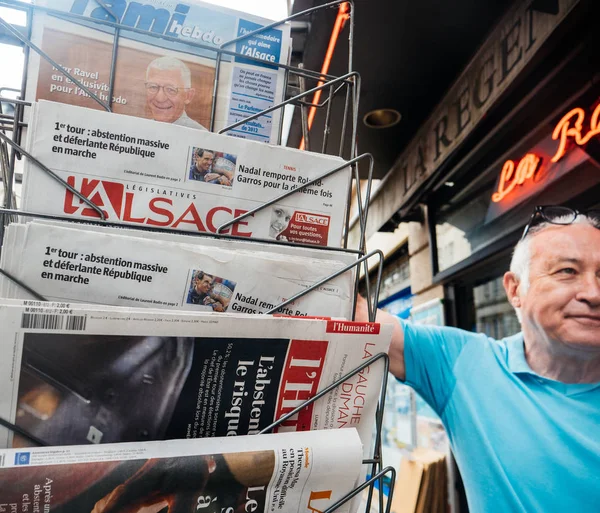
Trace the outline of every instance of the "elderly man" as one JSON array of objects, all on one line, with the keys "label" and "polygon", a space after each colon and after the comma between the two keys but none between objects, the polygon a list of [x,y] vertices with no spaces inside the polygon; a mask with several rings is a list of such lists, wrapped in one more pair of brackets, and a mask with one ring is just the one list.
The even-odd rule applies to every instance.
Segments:
[{"label": "elderly man", "polygon": [[192,100],[196,92],[191,83],[191,74],[187,65],[177,58],[165,56],[153,60],[148,66],[146,72],[146,104],[154,120],[207,131],[202,125],[189,117],[186,112],[186,107]]},{"label": "elderly man", "polygon": [[[519,512],[576,513],[600,511],[600,210],[585,215],[564,207],[537,207],[514,253],[510,270],[503,278],[508,300],[518,312],[523,332],[499,341],[486,336],[456,329],[400,324],[395,317],[380,311],[377,321],[395,323],[390,356],[390,370],[398,378],[413,387],[439,414],[447,430],[465,485],[471,513]],[[366,309],[363,301],[357,309],[357,319],[365,320]]]}]

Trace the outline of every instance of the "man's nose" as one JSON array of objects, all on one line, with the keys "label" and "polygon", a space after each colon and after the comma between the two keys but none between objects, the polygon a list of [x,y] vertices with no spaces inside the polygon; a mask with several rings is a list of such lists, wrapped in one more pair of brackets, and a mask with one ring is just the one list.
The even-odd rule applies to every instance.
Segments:
[{"label": "man's nose", "polygon": [[576,296],[578,300],[585,302],[594,307],[600,308],[600,275],[593,273],[584,275],[581,289]]},{"label": "man's nose", "polygon": [[159,101],[163,102],[167,100],[168,98],[166,94],[165,95],[164,87],[160,87],[156,95],[156,99]]}]

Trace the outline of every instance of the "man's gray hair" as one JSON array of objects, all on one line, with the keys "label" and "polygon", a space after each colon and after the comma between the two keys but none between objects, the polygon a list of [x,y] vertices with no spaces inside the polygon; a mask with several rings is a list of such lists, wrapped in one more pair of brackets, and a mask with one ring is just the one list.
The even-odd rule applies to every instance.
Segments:
[{"label": "man's gray hair", "polygon": [[191,73],[189,67],[184,62],[174,57],[164,56],[154,59],[148,66],[146,72],[146,81],[148,81],[149,73],[151,69],[162,70],[180,70],[182,79],[185,88],[191,88]]},{"label": "man's gray hair", "polygon": [[[518,242],[514,249],[510,265],[510,271],[515,274],[520,283],[520,293],[525,294],[529,286],[529,277],[531,258],[530,243],[533,236],[538,233],[550,227],[561,225],[559,217],[556,223],[542,222],[529,229],[526,237]],[[565,226],[572,224],[587,224],[596,227],[598,226],[593,220],[582,214],[579,214],[572,223],[562,225]],[[521,323],[521,313],[519,308],[515,307],[516,314]]]}]

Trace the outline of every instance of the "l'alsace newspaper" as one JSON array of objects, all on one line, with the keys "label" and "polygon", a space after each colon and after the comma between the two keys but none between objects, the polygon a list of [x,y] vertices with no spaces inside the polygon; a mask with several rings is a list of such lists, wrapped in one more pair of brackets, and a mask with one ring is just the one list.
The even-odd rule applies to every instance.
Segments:
[{"label": "l'alsace newspaper", "polygon": [[[30,152],[59,176],[102,209],[110,222],[187,231],[215,233],[221,225],[238,216],[345,164],[340,158],[258,143],[127,116],[41,101],[34,106],[27,144]],[[236,236],[286,241],[313,245],[340,247],[350,180],[350,167],[345,167],[332,175],[256,213],[222,232]],[[23,208],[37,212],[84,218],[100,218],[97,213],[28,159],[24,169]]]},{"label": "l'alsace newspaper", "polygon": [[[0,509],[1,513],[26,512],[63,513],[72,512],[87,513],[158,512],[167,507],[170,513],[196,512],[201,513],[315,513],[324,511],[352,490],[358,478],[361,465],[361,444],[355,429],[339,432],[288,433],[202,440],[180,440],[86,446],[0,450]],[[336,511],[350,513],[351,505],[347,502]]]},{"label": "l'alsace newspaper", "polygon": [[[112,108],[114,112],[203,130],[209,128],[216,68],[216,50],[224,43],[272,23],[268,20],[196,0],[121,0],[117,2],[106,2],[118,21],[95,0],[36,0],[34,4],[59,11],[59,15],[41,10],[34,10],[31,41],[107,104],[115,30],[105,22],[116,22],[143,32],[121,29],[118,35]],[[242,40],[226,48],[245,56],[233,58],[224,54],[220,67],[214,127],[216,131],[283,101],[285,92],[284,70],[278,70],[274,63],[287,64],[291,50],[290,27],[286,24]],[[97,109],[103,108],[77,85],[35,52],[31,52],[28,68],[27,101],[43,99]],[[282,112],[276,111],[247,123],[228,133],[233,136],[264,142],[277,143]],[[260,58],[264,63],[253,61],[248,58]],[[170,42],[165,36],[177,39]],[[195,42],[206,46],[201,48]]]},{"label": "l'alsace newspaper", "polygon": [[[147,232],[97,227],[92,231],[82,224],[33,222],[25,224],[13,223],[6,228],[6,244],[0,259],[0,267],[47,299],[127,306],[199,311],[232,312],[255,314],[269,311],[289,298],[344,267],[352,256],[342,252],[298,248],[297,255],[278,253],[276,248],[267,252],[264,243],[250,248],[246,242],[215,240],[209,246],[207,237],[175,236],[175,241],[161,239],[161,232],[142,238]],[[278,311],[284,315],[303,316],[351,317],[355,272],[347,271]],[[31,297],[24,289],[0,275],[0,297],[27,299]]]},{"label": "l'alsace newspaper", "polygon": [[[3,300],[0,304],[0,354],[13,356],[0,359],[0,415],[50,445],[102,443],[256,434],[365,361],[389,348],[392,326],[371,323],[248,315],[175,312],[61,303],[21,302]],[[276,428],[279,432],[356,427],[368,455],[375,413],[384,369],[383,361],[377,361]],[[20,447],[28,443],[25,439],[2,428],[0,432],[0,447]]]}]

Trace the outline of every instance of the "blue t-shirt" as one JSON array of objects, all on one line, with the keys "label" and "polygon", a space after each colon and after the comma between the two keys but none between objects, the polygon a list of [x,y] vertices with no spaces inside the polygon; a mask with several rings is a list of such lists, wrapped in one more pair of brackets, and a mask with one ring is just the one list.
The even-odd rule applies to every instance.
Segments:
[{"label": "blue t-shirt", "polygon": [[522,333],[497,341],[484,335],[446,327],[418,326],[403,322],[405,343],[406,384],[412,386],[431,406],[441,418],[446,428],[464,482],[471,513],[600,513],[600,384],[566,384],[542,377],[531,370],[525,358]]}]

